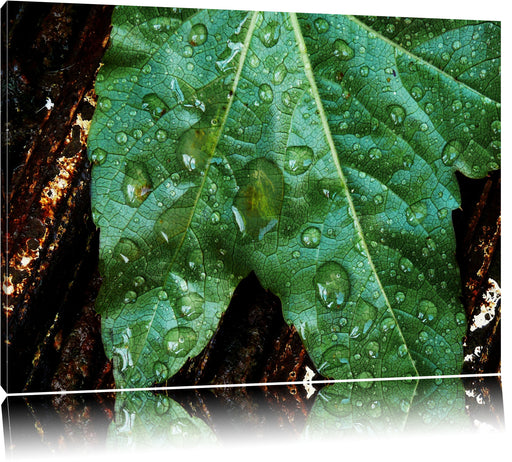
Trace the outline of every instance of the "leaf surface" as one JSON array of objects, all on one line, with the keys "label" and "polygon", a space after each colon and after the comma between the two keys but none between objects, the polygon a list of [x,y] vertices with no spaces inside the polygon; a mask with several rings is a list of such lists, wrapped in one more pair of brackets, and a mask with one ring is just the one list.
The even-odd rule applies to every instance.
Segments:
[{"label": "leaf surface", "polygon": [[[89,151],[93,166],[93,217],[101,230],[100,255],[104,282],[96,305],[102,314],[104,343],[113,361],[119,386],[147,386],[172,376],[187,360],[200,352],[211,337],[238,282],[253,269],[263,285],[281,298],[285,320],[296,327],[315,365],[323,375],[337,379],[452,374],[461,372],[465,315],[459,300],[460,290],[451,213],[461,203],[454,170],[478,178],[499,167],[500,132],[499,73],[499,25],[462,22],[393,20],[393,30],[380,20],[345,16],[210,10],[197,11],[153,8],[118,7],[114,15],[111,45],[97,79],[98,106],[89,137]],[[459,64],[468,51],[472,61]]]}]

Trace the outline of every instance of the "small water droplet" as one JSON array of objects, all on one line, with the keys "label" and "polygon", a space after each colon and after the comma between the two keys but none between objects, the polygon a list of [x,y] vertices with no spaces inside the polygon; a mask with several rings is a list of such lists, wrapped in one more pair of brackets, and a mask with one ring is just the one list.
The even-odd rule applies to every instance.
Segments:
[{"label": "small water droplet", "polygon": [[123,236],[116,245],[114,249],[114,254],[119,261],[126,263],[134,261],[141,256],[141,251],[137,244],[132,240]]},{"label": "small water droplet", "polygon": [[91,160],[94,164],[99,165],[103,164],[105,161],[107,156],[107,152],[104,149],[100,148],[95,148],[91,155]]},{"label": "small water droplet", "polygon": [[208,32],[207,27],[203,24],[199,23],[192,26],[188,36],[188,42],[193,46],[199,46],[204,44],[207,40],[208,36]]},{"label": "small water droplet", "polygon": [[221,220],[221,216],[219,212],[217,211],[213,211],[210,217],[210,222],[213,224],[218,224],[220,221]]},{"label": "small water droplet", "polygon": [[399,261],[399,266],[401,270],[405,273],[406,273],[410,272],[413,268],[413,264],[409,259],[405,257],[401,257]]},{"label": "small water droplet", "polygon": [[112,105],[112,103],[110,99],[106,97],[103,97],[99,99],[98,104],[99,109],[103,111],[103,112],[107,112],[111,109]]},{"label": "small water droplet", "polygon": [[408,354],[407,346],[405,344],[401,344],[398,348],[398,356],[403,358],[404,357]]},{"label": "small water droplet", "polygon": [[420,86],[416,85],[411,88],[411,96],[417,101],[421,100],[424,94],[424,92],[422,88]]},{"label": "small water droplet", "polygon": [[425,343],[429,338],[429,336],[427,332],[426,331],[422,331],[418,334],[418,338],[421,343]]},{"label": "small water droplet", "polygon": [[435,305],[431,301],[427,300],[422,300],[419,304],[417,317],[424,322],[432,322],[437,315],[437,309]]},{"label": "small water droplet", "polygon": [[377,358],[379,353],[380,348],[379,344],[375,341],[370,341],[367,346],[368,351],[368,355],[372,358]]},{"label": "small water droplet", "polygon": [[404,302],[406,297],[404,293],[400,291],[398,291],[395,295],[395,300],[400,304]]},{"label": "small water droplet", "polygon": [[261,85],[260,85],[258,93],[260,100],[264,103],[271,103],[273,100],[273,92],[271,86],[265,83]]},{"label": "small water droplet", "polygon": [[313,150],[308,146],[289,146],[286,150],[285,170],[289,173],[293,175],[299,175],[305,173],[311,165],[313,161],[314,155]]},{"label": "small water droplet", "polygon": [[134,287],[138,288],[142,287],[145,283],[145,278],[142,276],[136,276],[133,281],[133,283]]},{"label": "small water droplet", "polygon": [[391,105],[388,107],[389,115],[394,125],[397,126],[402,125],[404,121],[406,116],[406,112],[404,108],[399,105]]},{"label": "small water droplet", "polygon": [[282,83],[287,75],[288,71],[284,63],[280,63],[280,64],[276,66],[273,75],[273,80],[274,84],[278,85]]},{"label": "small water droplet", "polygon": [[123,302],[127,304],[134,303],[137,298],[137,296],[136,292],[129,290],[131,291],[127,291],[124,296]]},{"label": "small water droplet", "polygon": [[345,41],[341,39],[336,39],[333,45],[333,53],[334,55],[342,60],[347,60],[351,59],[354,55],[354,51]]},{"label": "small water droplet", "polygon": [[425,113],[428,115],[432,114],[434,111],[434,105],[431,103],[427,103],[425,106]]},{"label": "small water droplet", "polygon": [[372,379],[374,379],[374,377],[370,372],[366,371],[360,373],[357,377],[357,379],[360,379],[364,381],[358,382],[359,387],[365,389],[367,389],[373,386],[374,382]]},{"label": "small water droplet", "polygon": [[347,273],[340,264],[332,261],[323,264],[319,267],[315,276],[315,283],[317,290],[317,294],[324,305],[330,309],[338,309],[345,303],[349,296],[350,292],[350,281]]},{"label": "small water droplet", "polygon": [[165,381],[168,378],[169,372],[167,365],[160,361],[156,361],[154,364],[153,368],[157,383]]},{"label": "small water droplet", "polygon": [[160,301],[163,301],[168,299],[168,295],[166,291],[164,290],[162,290],[158,292],[157,296]]},{"label": "small water droplet", "polygon": [[157,140],[157,141],[162,142],[166,140],[167,138],[167,134],[165,130],[161,129],[160,129],[158,130],[157,130],[155,135]]},{"label": "small water droplet", "polygon": [[367,77],[369,74],[369,67],[365,65],[363,65],[360,69],[360,75],[363,77]]},{"label": "small water droplet", "polygon": [[126,133],[122,131],[121,131],[116,134],[115,139],[118,144],[123,145],[127,143],[128,138]]},{"label": "small water droplet", "polygon": [[418,201],[406,209],[405,213],[407,222],[412,226],[417,226],[422,223],[423,223],[427,215],[427,207],[426,203],[422,201]]},{"label": "small water droplet", "polygon": [[320,229],[314,226],[312,226],[305,229],[301,235],[301,241],[304,246],[308,248],[315,248],[319,245],[321,237],[321,233]]},{"label": "small water droplet", "polygon": [[328,31],[330,26],[327,20],[321,17],[319,17],[315,19],[314,24],[315,28],[319,34],[320,34],[324,33]]},{"label": "small water droplet", "polygon": [[206,130],[195,128],[191,128],[184,133],[180,138],[177,149],[177,153],[181,158],[186,168],[190,171],[198,170],[200,172],[204,170],[207,160],[209,157],[207,150],[209,146],[209,142],[208,131]]}]

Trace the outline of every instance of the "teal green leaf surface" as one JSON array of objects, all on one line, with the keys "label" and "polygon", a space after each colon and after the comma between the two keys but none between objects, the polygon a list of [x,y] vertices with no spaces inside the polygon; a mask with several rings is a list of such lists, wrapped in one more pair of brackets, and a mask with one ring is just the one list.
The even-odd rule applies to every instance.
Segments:
[{"label": "teal green leaf surface", "polygon": [[499,24],[461,21],[359,18],[347,16],[233,11],[119,7],[114,12],[110,47],[96,81],[98,102],[89,136],[89,152],[93,167],[92,203],[94,221],[100,229],[100,261],[104,280],[97,303],[107,355],[112,358],[118,387],[145,386],[166,380],[207,345],[239,281],[254,270],[263,285],[281,298],[285,320],[296,328],[320,374],[337,379],[453,374],[461,372],[465,314],[459,299],[461,293],[451,212],[461,204],[455,169],[474,179],[500,167]]}]

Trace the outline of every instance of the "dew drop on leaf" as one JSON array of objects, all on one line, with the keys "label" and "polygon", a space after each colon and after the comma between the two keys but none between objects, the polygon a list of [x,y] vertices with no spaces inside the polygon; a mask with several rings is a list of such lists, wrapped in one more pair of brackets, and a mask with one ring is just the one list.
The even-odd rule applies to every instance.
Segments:
[{"label": "dew drop on leaf", "polygon": [[208,32],[207,27],[203,24],[199,23],[193,25],[189,33],[188,40],[189,44],[193,46],[199,46],[204,44],[207,40],[208,36]]},{"label": "dew drop on leaf", "polygon": [[330,26],[327,20],[323,18],[320,17],[315,19],[314,24],[315,28],[319,34],[324,33],[328,31]]},{"label": "dew drop on leaf", "polygon": [[280,33],[280,24],[274,21],[272,21],[262,28],[260,32],[259,37],[261,41],[265,47],[270,48],[274,46],[279,41]]},{"label": "dew drop on leaf", "polygon": [[99,109],[103,111],[103,112],[107,112],[111,109],[112,105],[112,104],[111,100],[107,97],[104,97],[99,99],[98,104]]},{"label": "dew drop on leaf", "polygon": [[277,85],[281,84],[285,78],[287,74],[288,71],[284,63],[281,63],[275,67],[273,75],[273,83]]},{"label": "dew drop on leaf", "polygon": [[313,150],[308,146],[291,146],[286,149],[286,153],[285,170],[289,173],[293,175],[299,175],[305,173],[311,165],[313,161],[314,155]]},{"label": "dew drop on leaf", "polygon": [[104,149],[100,148],[95,148],[91,155],[91,161],[96,165],[100,165],[104,163],[106,159],[107,155],[107,153]]},{"label": "dew drop on leaf", "polygon": [[347,60],[351,59],[354,55],[354,50],[342,39],[336,39],[333,45],[333,54],[337,57],[342,60]]},{"label": "dew drop on leaf", "polygon": [[424,322],[432,322],[437,315],[437,309],[435,305],[429,300],[422,300],[419,304],[417,317]]},{"label": "dew drop on leaf", "polygon": [[122,189],[125,199],[126,204],[132,207],[138,207],[148,196],[152,189],[152,182],[146,167],[145,164],[128,160],[125,167],[125,173],[122,185]]},{"label": "dew drop on leaf", "polygon": [[182,357],[187,356],[190,351],[195,345],[197,341],[197,334],[193,329],[186,327],[176,327],[166,332],[164,339],[168,350],[171,355],[178,357]]},{"label": "dew drop on leaf", "polygon": [[264,103],[271,103],[273,100],[273,93],[272,89],[269,84],[263,83],[265,84],[260,85],[258,93],[260,100]]},{"label": "dew drop on leaf", "polygon": [[417,226],[421,224],[425,219],[427,215],[427,207],[424,201],[418,201],[407,208],[405,213],[407,222],[412,226]]},{"label": "dew drop on leaf", "polygon": [[388,108],[390,118],[394,125],[397,126],[402,125],[405,119],[406,113],[405,109],[402,106],[398,105],[390,105]]},{"label": "dew drop on leaf", "polygon": [[124,263],[132,262],[137,259],[141,256],[141,251],[137,244],[132,240],[128,238],[122,237],[117,244],[114,249],[114,254],[118,260]]},{"label": "dew drop on leaf", "polygon": [[283,175],[280,169],[272,162],[263,158],[258,158],[248,163],[243,170],[243,174],[239,180],[240,189],[235,197],[232,209],[236,223],[242,233],[246,233],[250,236],[261,240],[266,233],[275,227],[279,218],[283,198]]},{"label": "dew drop on leaf", "polygon": [[446,166],[450,166],[454,163],[461,153],[463,148],[461,142],[457,140],[452,140],[447,143],[443,149],[442,154],[442,161]]},{"label": "dew drop on leaf", "polygon": [[123,145],[127,143],[128,138],[126,133],[122,131],[121,131],[116,134],[115,139],[118,144]]},{"label": "dew drop on leaf", "polygon": [[175,309],[177,316],[184,318],[187,320],[193,320],[197,318],[202,315],[204,306],[204,299],[198,294],[194,292],[190,292],[190,293],[181,297],[177,300],[175,305]]},{"label": "dew drop on leaf", "polygon": [[132,303],[134,303],[137,298],[137,295],[135,291],[130,291],[132,290],[128,291],[127,291],[124,296],[123,302],[127,304]]},{"label": "dew drop on leaf", "polygon": [[302,232],[301,237],[301,241],[304,246],[308,248],[315,248],[319,245],[321,237],[321,233],[320,229],[314,226],[312,226],[307,228]]},{"label": "dew drop on leaf", "polygon": [[145,95],[142,99],[142,109],[149,112],[151,116],[154,120],[160,119],[169,109],[168,105],[155,93],[150,93]]},{"label": "dew drop on leaf", "polygon": [[317,270],[314,281],[317,289],[317,294],[324,305],[330,309],[339,309],[345,303],[349,296],[350,292],[350,283],[348,275],[344,268],[336,262],[331,261],[323,264]]},{"label": "dew drop on leaf", "polygon": [[153,367],[157,382],[165,381],[168,377],[168,373],[169,373],[167,365],[160,361],[156,361]]}]

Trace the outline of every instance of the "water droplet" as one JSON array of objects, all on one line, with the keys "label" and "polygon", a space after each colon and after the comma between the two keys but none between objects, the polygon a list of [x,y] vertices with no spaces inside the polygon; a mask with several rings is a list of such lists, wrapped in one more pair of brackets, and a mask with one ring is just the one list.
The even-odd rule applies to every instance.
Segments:
[{"label": "water droplet", "polygon": [[160,130],[157,130],[155,135],[157,140],[157,141],[162,142],[166,140],[167,138],[167,132],[162,129],[158,129]]},{"label": "water droplet", "polygon": [[336,39],[333,45],[333,53],[334,55],[342,60],[347,60],[351,59],[354,55],[354,52],[352,48],[345,41],[341,39]]},{"label": "water droplet", "polygon": [[167,365],[160,361],[156,361],[153,368],[157,383],[165,381],[168,378],[169,372]]},{"label": "water droplet", "polygon": [[312,226],[305,229],[301,235],[301,241],[304,246],[308,248],[315,248],[319,245],[321,237],[321,233],[320,229],[314,226]]},{"label": "water droplet", "polygon": [[403,398],[400,402],[400,408],[404,413],[408,413],[410,408],[410,402],[404,399]]},{"label": "water droplet", "polygon": [[91,155],[91,160],[94,164],[99,165],[103,164],[105,161],[107,156],[107,152],[104,149],[100,148],[95,148]]},{"label": "water droplet", "polygon": [[419,341],[422,343],[426,342],[429,338],[429,336],[427,332],[423,331],[421,331],[418,336]]},{"label": "water droplet", "polygon": [[232,208],[235,220],[241,232],[255,238],[262,239],[265,234],[275,227],[279,219],[283,198],[283,175],[280,169],[272,162],[262,157],[249,162],[245,167],[239,181],[240,188],[234,200]]},{"label": "water droplet", "polygon": [[358,382],[359,387],[365,389],[367,389],[373,386],[374,382],[371,380],[375,378],[374,377],[370,372],[366,371],[360,373],[357,377],[357,379],[360,379],[364,381]]},{"label": "water droplet", "polygon": [[187,356],[197,343],[197,334],[193,329],[186,327],[175,327],[167,332],[164,338],[169,353],[177,357],[183,357]]},{"label": "water droplet", "polygon": [[367,77],[369,74],[369,67],[365,65],[363,65],[360,69],[360,75],[363,77]]},{"label": "water droplet", "polygon": [[497,120],[496,120],[491,123],[491,128],[494,133],[498,135],[502,134],[501,133],[501,121]]},{"label": "water droplet", "polygon": [[158,292],[157,296],[160,301],[163,301],[168,299],[168,295],[166,291],[164,290],[162,290]]},{"label": "water droplet", "polygon": [[428,124],[426,123],[421,123],[419,127],[420,131],[425,132],[428,130]]},{"label": "water droplet", "polygon": [[136,292],[129,290],[131,291],[127,291],[124,296],[123,302],[127,304],[132,303],[134,303],[137,298],[137,296]]},{"label": "water droplet", "polygon": [[194,292],[190,292],[190,293],[181,297],[176,303],[176,307],[175,309],[177,316],[184,318],[188,320],[193,320],[197,318],[203,314],[204,306],[204,299],[198,294]]},{"label": "water droplet", "polygon": [[349,296],[350,292],[350,281],[347,273],[340,264],[331,261],[323,264],[319,267],[315,276],[315,283],[317,290],[317,294],[324,305],[330,309],[338,309],[345,303]]},{"label": "water droplet", "polygon": [[128,138],[126,133],[122,131],[121,131],[116,134],[115,139],[118,144],[123,145],[128,141]]},{"label": "water droplet", "polygon": [[142,276],[136,276],[133,281],[133,283],[134,287],[138,288],[142,287],[145,283],[145,278]]},{"label": "water droplet", "polygon": [[425,113],[428,115],[432,114],[434,110],[434,105],[431,103],[427,103],[425,106]]},{"label": "water droplet", "polygon": [[400,304],[404,302],[406,297],[405,298],[405,294],[402,292],[400,291],[395,294],[395,300]]},{"label": "water droplet", "polygon": [[103,111],[104,112],[106,112],[110,110],[112,106],[112,103],[110,99],[106,97],[104,97],[99,99],[98,104],[99,109]]},{"label": "water droplet", "polygon": [[170,401],[168,397],[164,395],[160,394],[159,393],[158,398],[158,399],[155,405],[155,413],[160,416],[164,415],[169,411],[170,407]]},{"label": "water droplet", "polygon": [[391,105],[388,107],[389,115],[394,125],[397,126],[402,125],[404,121],[406,116],[406,112],[403,107],[402,107],[398,105]]},{"label": "water droplet", "polygon": [[334,371],[340,376],[349,376],[350,372],[350,367],[349,363],[350,353],[348,346],[339,344],[331,347],[326,350],[322,356],[322,360],[327,363],[325,369],[322,369],[321,373],[327,376]]},{"label": "water droplet", "polygon": [[193,25],[189,33],[188,42],[193,46],[199,46],[204,44],[207,40],[208,36],[208,32],[207,27],[203,24],[199,23]]},{"label": "water droplet", "polygon": [[405,344],[401,344],[398,348],[398,356],[403,358],[404,357],[408,354],[407,346]]},{"label": "water droplet", "polygon": [[451,166],[456,160],[459,156],[463,149],[461,142],[457,140],[453,140],[448,142],[443,149],[442,154],[442,159],[443,163],[447,166]]},{"label": "water droplet", "polygon": [[274,21],[271,21],[265,26],[261,29],[259,37],[261,41],[265,47],[270,48],[274,46],[279,41],[280,33],[280,24]]},{"label": "water droplet", "polygon": [[221,220],[221,216],[219,212],[217,211],[213,211],[210,217],[210,222],[213,224],[218,224],[220,221]]},{"label": "water droplet", "polygon": [[280,63],[280,64],[276,66],[273,75],[273,80],[274,84],[278,85],[282,83],[286,76],[288,71],[284,63]]},{"label": "water droplet", "polygon": [[382,414],[382,408],[380,402],[376,400],[370,403],[367,411],[369,415],[373,418],[377,418],[381,416]]},{"label": "water droplet", "polygon": [[265,84],[260,85],[258,94],[260,99],[263,103],[271,103],[273,100],[273,93],[272,89],[269,84],[263,83]]},{"label": "water droplet", "polygon": [[419,304],[417,317],[424,322],[432,322],[437,315],[437,309],[435,305],[431,301],[427,300],[422,300]]},{"label": "water droplet", "polygon": [[387,318],[384,318],[380,325],[382,330],[384,333],[390,330],[394,329],[394,328],[396,325],[396,323],[394,319],[390,317],[385,317]]},{"label": "water droplet", "polygon": [[453,50],[458,50],[461,46],[461,42],[457,40],[453,42],[452,45]]},{"label": "water droplet", "polygon": [[379,205],[383,203],[384,199],[382,195],[380,194],[376,194],[374,197],[374,203],[377,205]]},{"label": "water droplet", "polygon": [[122,237],[116,245],[114,249],[114,254],[118,260],[125,263],[132,262],[139,258],[141,255],[141,250],[135,242],[128,238]]},{"label": "water droplet", "polygon": [[406,273],[410,272],[413,268],[413,264],[409,259],[405,257],[401,257],[399,261],[399,266],[401,270],[405,273]]},{"label": "water droplet", "polygon": [[142,100],[142,109],[148,111],[153,119],[156,120],[160,119],[169,109],[168,105],[155,93],[151,93],[145,95]]},{"label": "water droplet", "polygon": [[379,148],[375,147],[371,147],[368,153],[370,158],[373,159],[377,160],[381,158],[382,156],[382,152]]},{"label": "water droplet", "polygon": [[206,165],[207,160],[209,156],[207,152],[209,147],[210,140],[208,136],[208,131],[206,130],[195,128],[191,128],[184,133],[180,138],[177,149],[177,153],[181,158],[186,168],[190,171],[198,170],[199,171],[203,171]]},{"label": "water droplet", "polygon": [[319,17],[315,19],[314,24],[314,25],[316,29],[319,34],[324,33],[328,31],[330,26],[329,25],[328,21],[323,18]]},{"label": "water droplet", "polygon": [[132,207],[137,207],[142,204],[152,190],[152,184],[151,179],[147,170],[145,164],[131,161],[127,161],[125,168],[125,175],[123,181],[122,188],[126,203],[128,205]]},{"label": "water droplet", "polygon": [[286,153],[285,170],[289,173],[293,175],[299,175],[305,173],[311,165],[313,161],[314,155],[313,150],[308,146],[291,146],[286,149]]},{"label": "water droplet", "polygon": [[427,205],[422,201],[418,201],[407,208],[405,213],[407,222],[412,226],[416,226],[422,223],[425,219],[427,215]]},{"label": "water droplet", "polygon": [[421,100],[424,94],[423,90],[420,86],[416,85],[411,88],[411,96],[417,101]]},{"label": "water droplet", "polygon": [[370,341],[367,346],[368,351],[368,355],[372,358],[377,358],[379,353],[380,347],[380,345],[375,341]]}]

